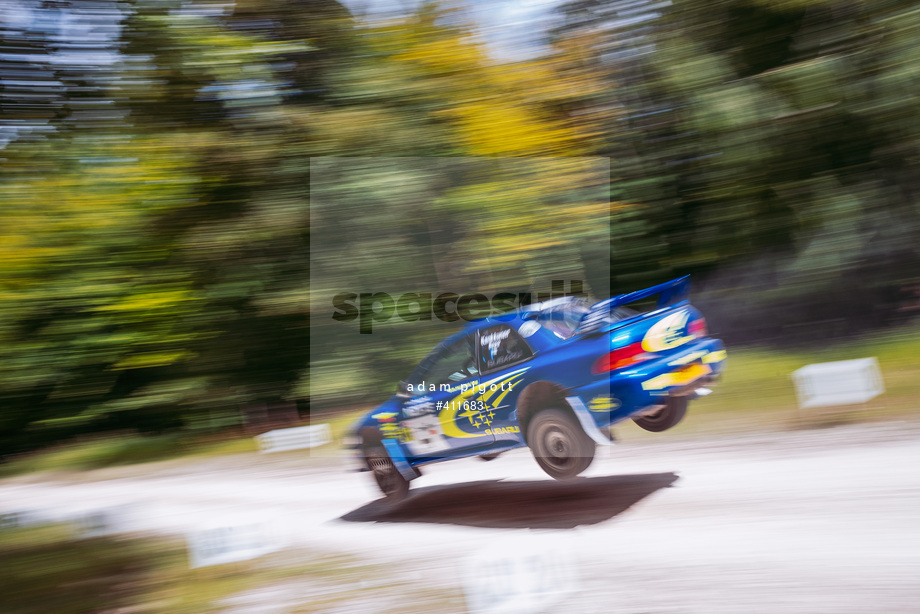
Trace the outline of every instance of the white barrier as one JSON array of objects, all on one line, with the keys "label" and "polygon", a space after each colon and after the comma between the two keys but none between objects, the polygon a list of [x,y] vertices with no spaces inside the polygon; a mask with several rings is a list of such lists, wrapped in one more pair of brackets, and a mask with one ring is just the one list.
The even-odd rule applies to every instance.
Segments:
[{"label": "white barrier", "polygon": [[82,538],[109,536],[132,532],[136,528],[134,518],[137,508],[135,504],[124,504],[115,506],[87,511],[69,517],[69,521],[73,523]]},{"label": "white barrier", "polygon": [[499,540],[488,549],[467,559],[464,572],[464,590],[469,611],[476,614],[528,614],[545,611],[565,600],[577,590],[577,565],[566,542],[556,536],[529,534],[524,536]]},{"label": "white barrier", "polygon": [[279,527],[264,520],[251,520],[219,523],[212,523],[212,526],[186,533],[190,567],[194,568],[248,560],[279,550],[285,546],[284,534]]},{"label": "white barrier", "polygon": [[134,518],[135,504],[123,504],[111,507],[77,511],[60,509],[56,511],[44,510],[15,510],[10,512],[0,513],[0,530],[21,528],[39,525],[70,524],[75,530],[75,537],[80,539],[128,533],[136,529]]},{"label": "white barrier", "polygon": [[14,510],[7,512],[0,512],[0,530],[11,529],[15,529],[42,524],[45,520],[40,514],[32,510]]},{"label": "white barrier", "polygon": [[285,429],[272,430],[255,437],[261,453],[284,451],[315,447],[332,442],[331,430],[328,424],[315,425]]},{"label": "white barrier", "polygon": [[795,385],[799,407],[803,409],[816,407],[864,403],[885,392],[878,361],[874,358],[869,358],[812,364],[796,370],[792,375]]}]

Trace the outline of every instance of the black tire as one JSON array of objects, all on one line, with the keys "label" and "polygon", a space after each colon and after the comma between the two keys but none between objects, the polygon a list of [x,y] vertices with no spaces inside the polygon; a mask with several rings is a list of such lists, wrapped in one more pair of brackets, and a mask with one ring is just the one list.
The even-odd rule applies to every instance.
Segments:
[{"label": "black tire", "polygon": [[654,414],[632,418],[634,422],[643,429],[652,432],[661,432],[669,429],[675,426],[683,419],[686,414],[689,400],[685,395],[678,397],[669,397],[666,405],[660,410]]},{"label": "black tire", "polygon": [[379,445],[372,445],[365,448],[364,455],[367,466],[388,502],[395,502],[403,500],[407,496],[409,489],[409,481],[402,476],[383,447]]},{"label": "black tire", "polygon": [[528,444],[536,461],[547,474],[558,480],[566,480],[574,478],[590,466],[595,454],[595,443],[584,431],[570,411],[554,408],[541,410],[529,423],[527,431]]}]

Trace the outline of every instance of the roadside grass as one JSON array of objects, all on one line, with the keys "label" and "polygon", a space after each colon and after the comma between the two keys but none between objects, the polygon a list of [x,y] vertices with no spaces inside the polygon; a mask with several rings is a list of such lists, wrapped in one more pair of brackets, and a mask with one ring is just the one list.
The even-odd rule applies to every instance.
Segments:
[{"label": "roadside grass", "polygon": [[368,604],[393,603],[395,611],[407,613],[438,612],[448,599],[452,611],[462,611],[463,598],[458,588],[432,593],[429,584],[412,580],[392,565],[362,563],[349,556],[317,553],[301,549],[289,549],[248,561],[189,570],[185,545],[178,539],[131,536],[77,539],[68,525],[44,526],[0,531],[0,593],[3,597],[2,611],[7,614],[79,614],[90,612],[205,614],[210,612],[271,610],[295,612],[344,611],[367,611]]},{"label": "roadside grass", "polygon": [[48,612],[63,614],[102,611],[109,606],[123,604],[144,580],[148,565],[137,551],[109,540],[72,541],[68,526],[53,526],[40,528],[3,531],[0,541],[0,592],[3,596],[3,611],[12,614],[26,614]]},{"label": "roadside grass", "polygon": [[187,449],[187,440],[179,435],[144,436],[131,434],[118,434],[65,443],[16,458],[0,466],[0,477],[47,471],[78,471],[123,464],[161,460],[183,454]]},{"label": "roadside grass", "polygon": [[[32,473],[49,472],[77,472],[116,466],[144,463],[183,458],[199,458],[258,452],[253,436],[203,436],[183,434],[174,434],[146,436],[130,433],[93,436],[83,440],[68,442],[18,457],[0,465],[0,478]],[[332,443],[306,451],[281,452],[277,454],[298,454],[325,455],[331,453],[341,442],[351,424],[362,414],[362,409],[339,414],[314,417],[313,424],[329,423],[332,434]]]}]

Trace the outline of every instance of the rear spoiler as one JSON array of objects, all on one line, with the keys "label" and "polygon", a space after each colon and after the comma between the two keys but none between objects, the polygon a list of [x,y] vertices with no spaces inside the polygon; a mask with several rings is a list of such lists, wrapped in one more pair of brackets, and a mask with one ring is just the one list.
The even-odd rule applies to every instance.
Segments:
[{"label": "rear spoiler", "polygon": [[673,305],[687,298],[690,284],[690,275],[641,290],[616,296],[597,303],[590,310],[583,318],[575,334],[588,334],[594,332],[600,332],[601,328],[609,329],[612,325],[606,320],[615,308],[633,303],[659,294],[657,305],[658,309]]}]

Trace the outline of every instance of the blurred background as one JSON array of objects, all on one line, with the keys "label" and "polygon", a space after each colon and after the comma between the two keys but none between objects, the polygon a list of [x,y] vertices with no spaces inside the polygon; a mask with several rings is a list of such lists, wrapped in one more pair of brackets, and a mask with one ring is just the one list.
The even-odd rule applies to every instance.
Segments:
[{"label": "blurred background", "polygon": [[[694,275],[694,299],[729,345],[812,345],[904,324],[920,309],[917,92],[920,13],[912,2],[759,0],[723,2],[549,1],[534,2],[218,1],[20,1],[0,2],[0,104],[2,111],[0,172],[0,450],[5,457],[83,434],[110,430],[149,433],[221,430],[276,405],[301,418],[309,410],[309,350],[324,358],[307,325],[330,318],[329,302],[310,303],[310,158],[607,158],[610,211],[577,208],[593,183],[578,169],[558,170],[535,185],[532,172],[475,173],[443,198],[435,181],[344,171],[333,177],[340,217],[362,203],[352,222],[321,220],[318,235],[342,242],[332,280],[339,292],[363,292],[377,273],[370,264],[399,261],[399,239],[423,228],[452,267],[440,267],[437,286],[463,294],[489,257],[508,275],[525,263],[532,269],[516,285],[551,277],[552,268],[534,254],[572,254],[584,236],[559,229],[574,220],[609,228],[609,277],[594,295],[633,290],[683,274]],[[373,381],[348,397],[349,404],[379,397],[431,345],[426,338],[398,361],[372,361]],[[357,363],[366,351],[339,352],[340,364]],[[394,242],[361,242],[361,231]],[[388,199],[401,205],[362,214]],[[533,214],[536,201],[557,217]],[[392,347],[380,336],[377,354]]]},{"label": "blurred background", "polygon": [[878,355],[888,384],[888,410],[902,417],[915,409],[920,296],[920,9],[915,2],[886,0],[0,0],[0,476],[48,468],[96,467],[202,451],[246,451],[255,432],[323,417],[338,436],[356,413],[381,401],[435,342],[464,323],[386,322],[366,336],[332,319],[334,294],[372,292],[516,293],[575,279],[599,299],[691,273],[694,301],[729,348],[729,373],[703,413],[749,412],[741,422],[795,408],[788,373],[807,362]]}]

